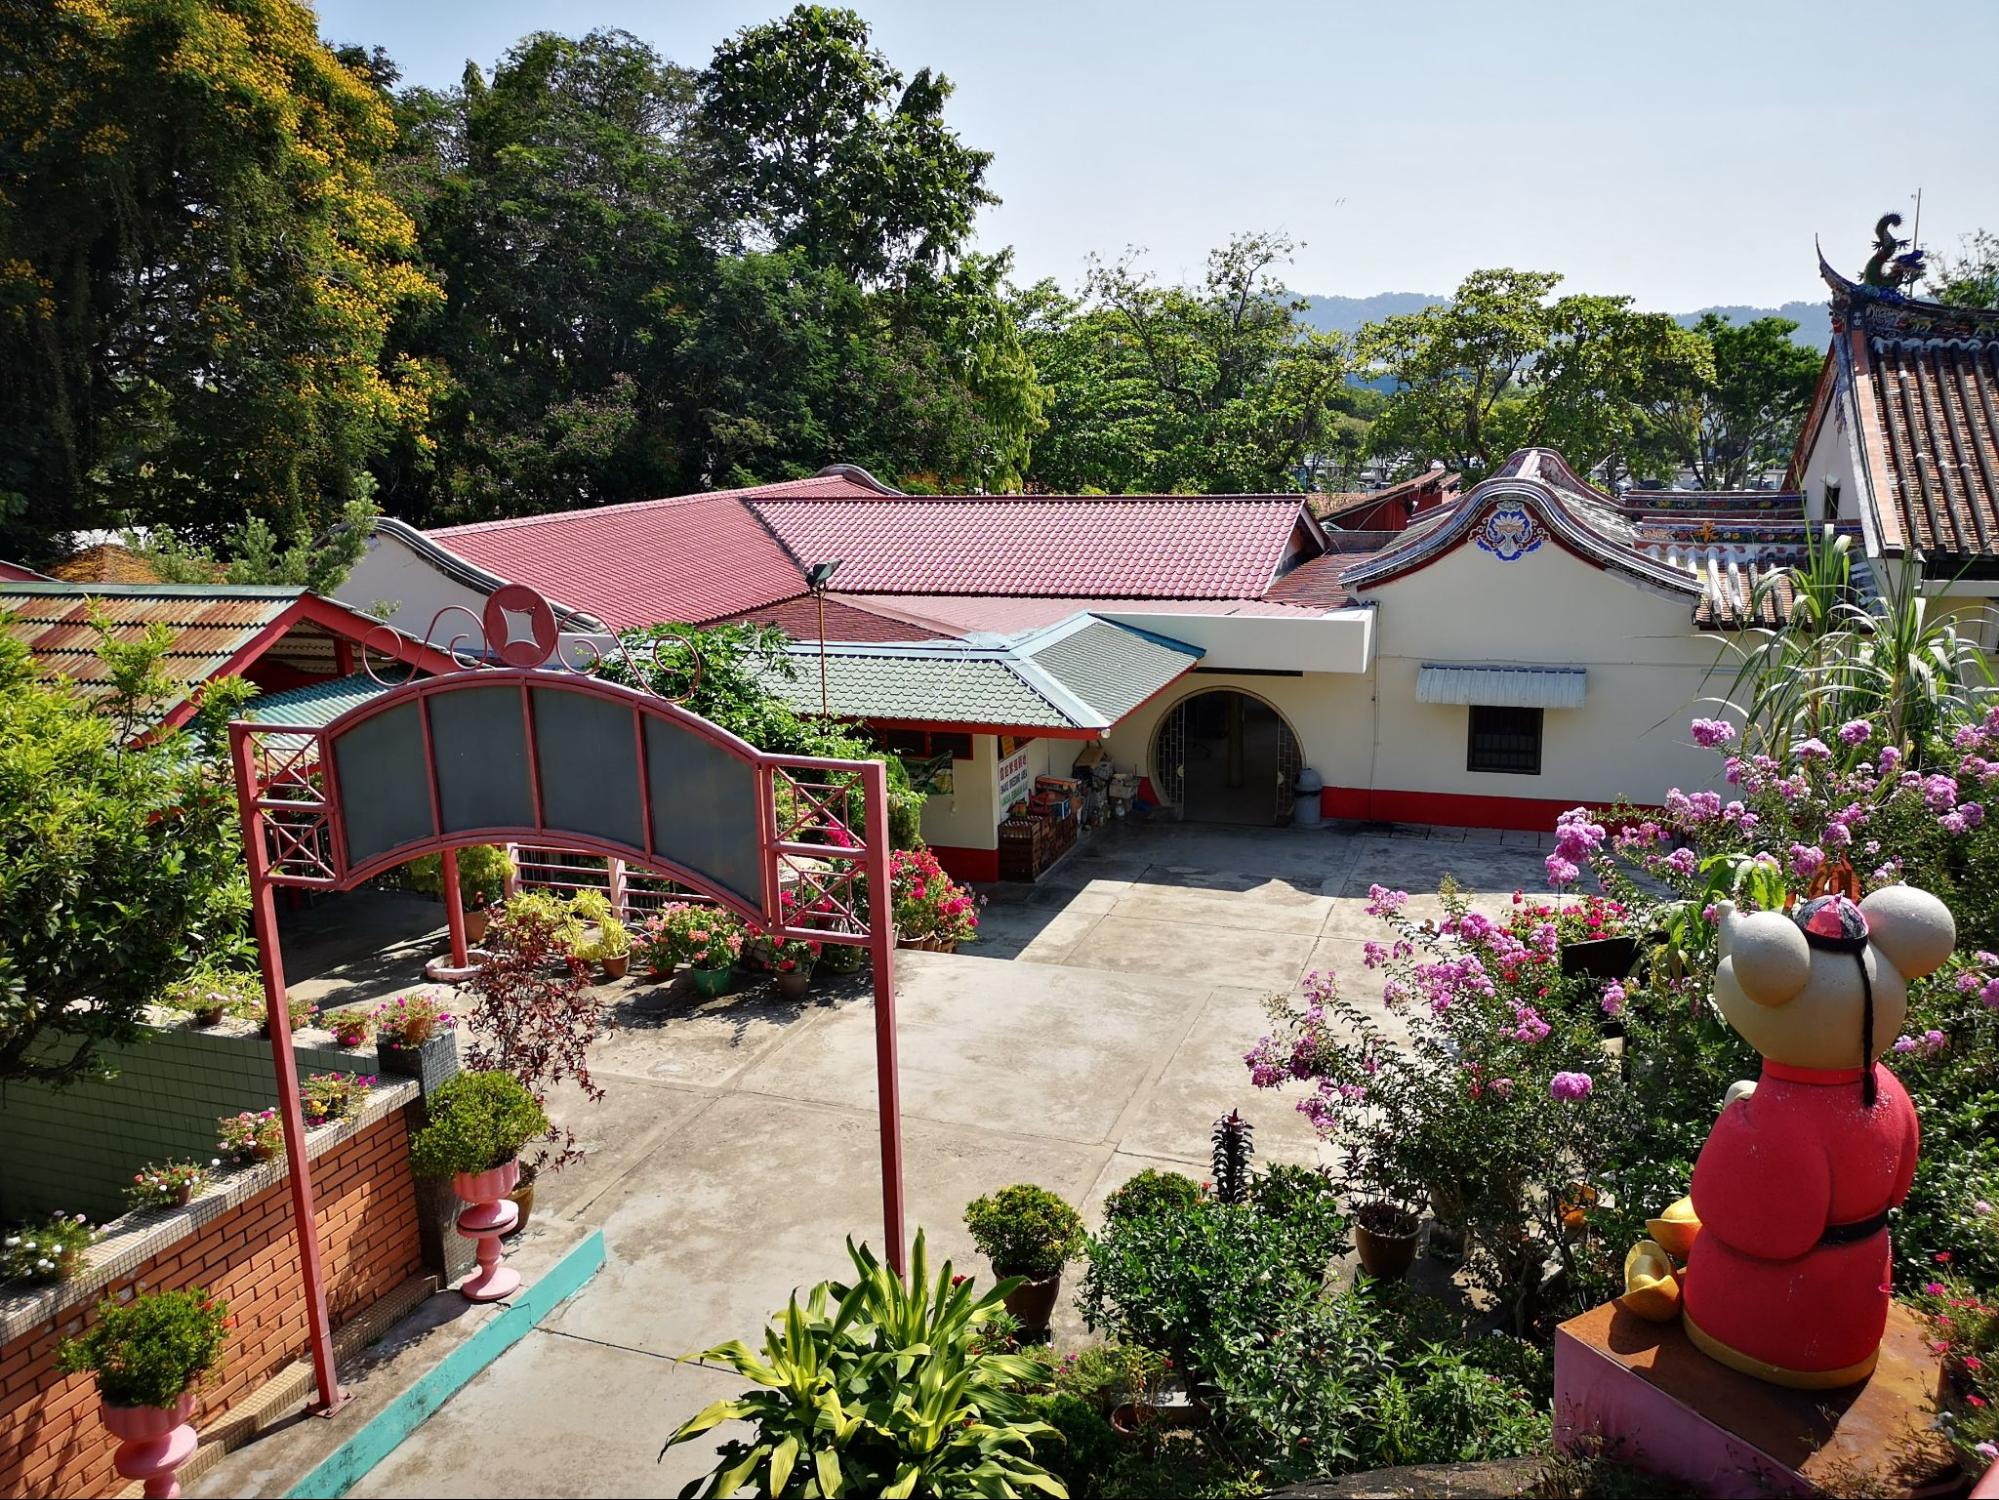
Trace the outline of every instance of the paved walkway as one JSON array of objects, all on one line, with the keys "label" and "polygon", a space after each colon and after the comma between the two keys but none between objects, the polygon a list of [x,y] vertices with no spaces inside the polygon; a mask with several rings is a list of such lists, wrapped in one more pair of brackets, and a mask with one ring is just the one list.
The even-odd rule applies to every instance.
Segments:
[{"label": "paved walkway", "polygon": [[[978,947],[960,955],[897,955],[909,1224],[927,1226],[933,1253],[983,1275],[960,1221],[968,1199],[1011,1182],[1032,1180],[1062,1193],[1094,1219],[1104,1195],[1145,1164],[1203,1174],[1211,1121],[1238,1105],[1255,1121],[1260,1160],[1310,1160],[1317,1143],[1286,1103],[1250,1091],[1240,1054],[1264,1029],[1263,1000],[1321,966],[1364,980],[1359,945],[1381,927],[1362,910],[1371,882],[1433,893],[1442,874],[1495,897],[1542,883],[1540,840],[1165,826],[1108,829],[1037,886],[996,889]],[[654,1457],[677,1422],[741,1382],[673,1357],[734,1336],[752,1340],[792,1289],[844,1272],[844,1237],[880,1241],[871,1009],[864,986],[850,983],[826,1005],[791,1006],[762,991],[696,1004],[682,985],[667,992],[627,986],[618,1003],[623,1029],[598,1054],[604,1102],[560,1101],[591,1152],[585,1162],[543,1182],[530,1238],[566,1243],[584,1226],[603,1227],[609,1263],[587,1289],[471,1384],[353,1491],[356,1495],[659,1494],[706,1470],[706,1448]],[[257,1444],[206,1477],[195,1494],[247,1493],[277,1471]],[[1066,1301],[1057,1335],[1081,1330]]]}]

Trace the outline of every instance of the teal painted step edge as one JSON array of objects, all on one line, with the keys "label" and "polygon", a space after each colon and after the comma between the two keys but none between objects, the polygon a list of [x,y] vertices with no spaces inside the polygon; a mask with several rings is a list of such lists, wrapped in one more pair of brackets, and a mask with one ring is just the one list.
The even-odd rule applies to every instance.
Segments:
[{"label": "teal painted step edge", "polygon": [[496,1316],[361,1427],[285,1494],[288,1500],[337,1500],[410,1436],[455,1393],[541,1322],[555,1307],[582,1288],[604,1263],[605,1251],[601,1229],[582,1240],[555,1265],[526,1287]]}]

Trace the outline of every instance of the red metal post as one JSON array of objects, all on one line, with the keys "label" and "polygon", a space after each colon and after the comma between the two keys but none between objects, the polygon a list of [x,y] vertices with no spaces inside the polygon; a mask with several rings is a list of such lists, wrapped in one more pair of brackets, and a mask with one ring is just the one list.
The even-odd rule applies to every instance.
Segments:
[{"label": "red metal post", "polygon": [[253,898],[252,914],[264,986],[279,1106],[287,1152],[287,1167],[318,1400],[308,1409],[327,1416],[338,1410],[346,1398],[338,1384],[317,1232],[313,1195],[287,1001],[260,794],[247,724],[231,725],[231,747],[248,872]]},{"label": "red metal post", "polygon": [[889,819],[885,766],[872,760],[861,765],[866,805],[866,864],[869,888],[870,938],[873,974],[884,1219],[888,1262],[899,1276],[906,1271],[901,1127],[893,970],[895,938],[891,889]]},{"label": "red metal post", "polygon": [[445,901],[453,967],[463,970],[469,965],[468,946],[456,849],[445,849],[440,856],[442,894]]}]

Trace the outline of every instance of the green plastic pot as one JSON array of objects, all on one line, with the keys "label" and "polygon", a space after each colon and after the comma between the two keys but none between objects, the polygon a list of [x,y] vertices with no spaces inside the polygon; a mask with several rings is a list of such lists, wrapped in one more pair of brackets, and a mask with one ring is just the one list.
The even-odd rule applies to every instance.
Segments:
[{"label": "green plastic pot", "polygon": [[713,969],[695,968],[691,970],[693,982],[697,993],[706,998],[716,998],[726,994],[730,988],[733,971],[733,965]]}]

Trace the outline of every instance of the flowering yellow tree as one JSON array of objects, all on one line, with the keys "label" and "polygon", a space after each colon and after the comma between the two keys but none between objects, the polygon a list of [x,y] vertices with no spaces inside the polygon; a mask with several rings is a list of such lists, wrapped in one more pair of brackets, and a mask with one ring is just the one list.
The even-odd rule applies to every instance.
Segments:
[{"label": "flowering yellow tree", "polygon": [[375,164],[392,144],[394,126],[383,94],[318,40],[313,12],[292,0],[56,0],[0,11],[0,194],[0,360],[11,372],[0,407],[10,443],[0,466],[0,554],[46,556],[76,526],[169,523],[194,540],[215,541],[255,517],[284,537],[323,522],[366,491],[365,462],[392,434],[422,431],[434,374],[415,362],[384,363],[384,332],[398,307],[442,296],[413,261],[413,225],[377,182]]}]

